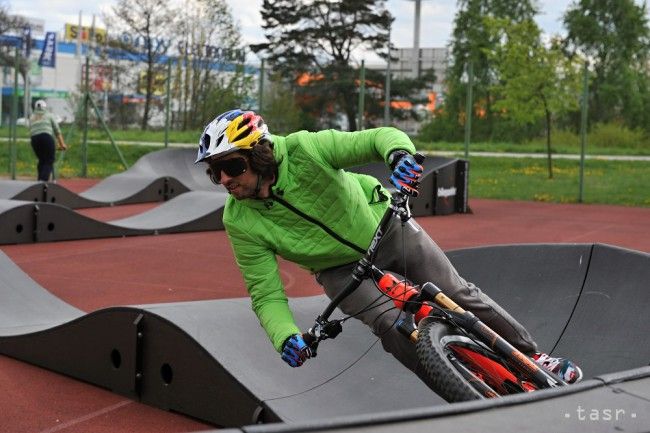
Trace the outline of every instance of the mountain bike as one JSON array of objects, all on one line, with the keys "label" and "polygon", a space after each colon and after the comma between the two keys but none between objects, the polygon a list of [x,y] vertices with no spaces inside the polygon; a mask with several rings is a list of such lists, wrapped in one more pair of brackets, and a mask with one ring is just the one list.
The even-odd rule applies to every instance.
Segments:
[{"label": "mountain bike", "polygon": [[[315,357],[320,342],[337,336],[342,330],[342,319],[329,320],[332,314],[341,301],[357,289],[365,279],[373,279],[377,287],[401,310],[409,314],[394,325],[398,330],[415,344],[417,356],[425,371],[435,392],[448,401],[454,402],[497,397],[568,385],[560,378],[537,365],[533,360],[514,347],[470,312],[463,309],[443,293],[435,284],[428,282],[419,287],[377,268],[373,263],[373,259],[380,246],[380,242],[390,225],[398,218],[405,224],[411,217],[408,201],[410,196],[396,191],[392,196],[390,203],[377,228],[367,251],[354,268],[349,283],[328,305],[316,319],[314,325],[302,336]],[[416,154],[416,159],[420,164],[425,157]]]}]

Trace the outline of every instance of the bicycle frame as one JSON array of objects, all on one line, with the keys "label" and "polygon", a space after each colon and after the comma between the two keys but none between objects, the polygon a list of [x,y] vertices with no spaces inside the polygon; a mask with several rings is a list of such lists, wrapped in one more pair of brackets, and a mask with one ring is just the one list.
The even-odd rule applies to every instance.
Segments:
[{"label": "bicycle frame", "polygon": [[439,311],[444,318],[473,336],[506,360],[517,370],[526,375],[539,388],[547,388],[567,385],[561,379],[543,369],[481,321],[472,313],[464,310],[432,283],[428,282],[423,285],[420,291],[391,275],[382,271],[372,264],[373,258],[394,217],[399,217],[404,224],[411,217],[407,195],[397,192],[392,198],[390,204],[378,226],[366,254],[357,263],[352,273],[352,278],[345,288],[334,297],[322,313],[316,318],[314,326],[303,335],[305,342],[312,348],[312,352],[315,357],[319,342],[329,338],[334,338],[343,330],[340,321],[329,321],[330,317],[340,302],[356,290],[365,279],[373,278],[384,293],[391,298],[399,309],[413,313],[415,321],[410,325],[403,323],[397,328],[412,341],[416,342],[418,338],[416,324],[425,317],[429,317],[434,310]]}]

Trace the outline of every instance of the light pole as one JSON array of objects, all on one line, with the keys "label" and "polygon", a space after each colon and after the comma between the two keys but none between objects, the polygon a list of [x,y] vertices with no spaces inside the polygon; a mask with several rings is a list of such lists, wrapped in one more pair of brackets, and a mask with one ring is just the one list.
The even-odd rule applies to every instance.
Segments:
[{"label": "light pole", "polygon": [[466,107],[465,130],[464,139],[465,153],[464,153],[466,160],[469,156],[469,146],[471,134],[471,124],[473,112],[472,108],[473,102],[473,81],[474,77],[473,70],[473,64],[471,58],[466,65],[467,69],[466,71],[467,77],[467,88]]},{"label": "light pole", "polygon": [[385,85],[385,90],[384,121],[384,126],[389,126],[390,122],[390,95],[391,73],[392,52],[391,47],[391,33],[392,21],[389,25],[388,38],[388,54],[386,74]]},{"label": "light pole", "polygon": [[421,0],[415,0],[415,6],[414,29],[414,46],[413,44],[414,52],[414,66],[415,78],[419,78],[420,74],[420,57],[419,53],[420,47],[420,30],[421,8]]},{"label": "light pole", "polygon": [[421,0],[413,0],[415,3],[414,30],[413,57],[413,64],[414,78],[420,78],[420,32],[421,10]]}]

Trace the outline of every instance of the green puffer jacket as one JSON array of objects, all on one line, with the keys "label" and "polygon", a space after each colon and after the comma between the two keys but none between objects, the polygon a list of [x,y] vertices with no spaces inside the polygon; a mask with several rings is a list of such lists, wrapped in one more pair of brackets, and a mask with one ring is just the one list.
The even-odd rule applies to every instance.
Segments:
[{"label": "green puffer jacket", "polygon": [[378,180],[370,176],[347,172],[342,169],[375,161],[386,160],[391,152],[400,149],[415,153],[415,148],[407,135],[395,128],[378,128],[351,133],[329,130],[313,133],[302,131],[283,137],[273,136],[275,160],[279,162],[278,177],[268,200],[253,199],[237,200],[230,196],[226,202],[223,219],[237,262],[252,300],[252,307],[275,348],[280,351],[286,338],[300,332],[290,311],[279,272],[276,254],[313,272],[355,261],[362,257],[388,204],[389,193],[382,189]]}]

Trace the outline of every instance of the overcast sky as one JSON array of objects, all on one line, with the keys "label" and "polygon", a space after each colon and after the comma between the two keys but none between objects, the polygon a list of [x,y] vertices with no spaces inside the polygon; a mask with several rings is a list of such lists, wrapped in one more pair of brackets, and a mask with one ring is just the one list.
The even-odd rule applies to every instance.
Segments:
[{"label": "overcast sky", "polygon": [[[90,25],[93,13],[99,18],[102,12],[110,9],[117,0],[0,0],[9,7],[10,12],[45,20],[45,31],[62,31],[65,23],[78,23],[79,11],[82,11],[83,25]],[[453,0],[421,0],[421,24],[420,47],[444,47],[450,38],[457,2]],[[248,44],[264,41],[261,25],[260,8],[263,0],[226,0],[231,6],[233,15],[240,25],[244,42]],[[414,39],[413,31],[415,2],[411,0],[387,0],[387,7],[396,19],[392,31],[392,43],[398,47],[412,47]],[[538,24],[545,33],[550,34],[562,33],[561,17],[572,0],[540,0],[541,13],[537,17]]]}]

